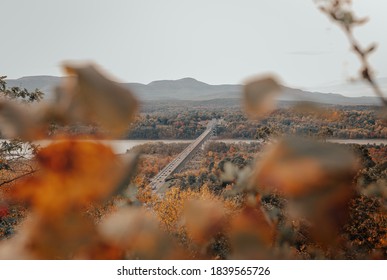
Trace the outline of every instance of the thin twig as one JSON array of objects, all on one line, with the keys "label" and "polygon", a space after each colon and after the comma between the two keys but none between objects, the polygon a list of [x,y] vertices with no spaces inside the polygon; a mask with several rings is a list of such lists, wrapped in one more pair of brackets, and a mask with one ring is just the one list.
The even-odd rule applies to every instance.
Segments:
[{"label": "thin twig", "polygon": [[373,77],[371,72],[369,63],[367,59],[367,55],[368,55],[367,51],[364,51],[358,42],[349,28],[344,28],[345,32],[355,54],[359,56],[362,66],[362,78],[369,83],[372,88],[374,92],[381,100],[385,107],[386,105],[387,107],[387,99],[386,99],[377,83]]},{"label": "thin twig", "polygon": [[[387,106],[387,100],[378,84],[375,79],[372,72],[368,59],[369,54],[376,48],[372,44],[370,48],[364,49],[356,39],[353,34],[352,29],[355,25],[362,24],[366,21],[365,19],[361,20],[357,19],[354,19],[352,12],[344,10],[342,6],[348,3],[340,0],[335,0],[330,2],[330,4],[320,6],[320,10],[324,13],[329,17],[343,29],[348,39],[354,53],[358,55],[362,66],[361,71],[361,78],[369,84],[373,90],[376,96],[378,96],[381,101],[386,108]],[[323,2],[318,0],[315,2]]]},{"label": "thin twig", "polygon": [[13,182],[24,177],[32,174],[38,171],[39,170],[33,170],[31,171],[21,175],[9,180],[1,182],[0,185],[1,186],[2,186],[9,183]]}]

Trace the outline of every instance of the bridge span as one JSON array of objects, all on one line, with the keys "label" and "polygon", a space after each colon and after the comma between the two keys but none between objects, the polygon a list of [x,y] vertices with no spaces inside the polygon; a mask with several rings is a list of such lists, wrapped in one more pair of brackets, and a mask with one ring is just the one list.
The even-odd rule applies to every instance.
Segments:
[{"label": "bridge span", "polygon": [[190,160],[201,146],[214,135],[215,128],[218,121],[214,119],[209,122],[205,131],[193,142],[186,148],[174,159],[166,166],[151,180],[150,185],[153,191],[159,194],[163,194],[166,190],[165,186],[166,184],[166,180],[169,176],[182,170],[184,164]]}]

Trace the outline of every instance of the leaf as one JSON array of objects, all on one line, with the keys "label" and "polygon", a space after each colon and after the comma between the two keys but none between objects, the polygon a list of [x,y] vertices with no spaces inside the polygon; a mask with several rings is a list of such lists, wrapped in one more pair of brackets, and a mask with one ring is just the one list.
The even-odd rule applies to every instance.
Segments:
[{"label": "leaf", "polygon": [[100,143],[91,141],[61,140],[53,143],[39,151],[36,156],[39,166],[40,171],[35,175],[19,183],[12,189],[10,194],[12,198],[20,200],[32,205],[35,210],[43,215],[61,215],[73,209],[78,209],[86,206],[94,202],[101,202],[106,200],[123,189],[123,184],[127,182],[132,173],[131,171],[135,164],[135,159],[130,160],[125,163],[115,155],[111,148]]},{"label": "leaf", "polygon": [[20,138],[24,140],[31,140],[39,138],[39,136],[42,136],[42,127],[38,125],[38,121],[26,105],[22,105],[8,101],[2,100],[0,103],[0,128],[2,133],[8,138]]},{"label": "leaf", "polygon": [[154,215],[144,209],[127,207],[121,209],[103,221],[98,227],[99,232],[103,238],[112,244],[126,251],[126,258],[155,259],[169,258],[169,255],[173,255],[176,250],[175,245],[172,243],[167,235],[159,229],[159,225]]},{"label": "leaf", "polygon": [[126,156],[121,157],[123,169],[123,177],[121,178],[116,186],[116,191],[115,189],[114,195],[116,195],[121,194],[127,190],[129,195],[128,198],[130,198],[133,202],[135,199],[135,194],[137,194],[137,187],[135,190],[133,185],[129,186],[130,182],[136,171],[136,169],[139,159],[139,154],[135,153],[128,153],[124,155]]},{"label": "leaf", "polygon": [[267,76],[269,77],[260,77],[247,82],[244,88],[244,105],[247,113],[255,117],[261,117],[272,110],[275,104],[275,97],[280,93],[282,89],[281,87],[274,77]]},{"label": "leaf", "polygon": [[4,217],[8,215],[9,214],[9,210],[7,206],[2,204],[0,204],[0,220]]},{"label": "leaf", "polygon": [[387,126],[387,107],[385,106],[384,106],[380,108],[377,113],[377,116],[381,121],[383,125]]},{"label": "leaf", "polygon": [[311,231],[314,239],[326,245],[333,244],[338,241],[338,232],[348,219],[348,203],[355,193],[355,187],[352,182],[359,168],[357,160],[351,152],[339,145],[316,142],[299,138],[288,138],[280,141],[272,146],[257,166],[252,179],[255,186],[260,190],[266,192],[277,192],[289,199],[288,214],[307,219],[313,224]]},{"label": "leaf", "polygon": [[317,104],[312,102],[305,101],[301,101],[296,103],[293,108],[297,113],[303,113],[310,114],[316,116],[323,116],[325,117],[328,111],[320,105]]},{"label": "leaf", "polygon": [[232,182],[238,178],[239,168],[235,165],[230,162],[226,161],[224,165],[224,172],[221,174],[220,179],[223,182]]},{"label": "leaf", "polygon": [[360,25],[366,24],[369,20],[369,17],[365,17],[361,18],[356,18],[354,21],[355,24]]},{"label": "leaf", "polygon": [[230,228],[230,239],[232,252],[231,259],[267,259],[273,256],[271,245],[273,243],[275,235],[274,227],[268,222],[264,213],[260,209],[247,206],[237,215],[231,219]]},{"label": "leaf", "polygon": [[338,20],[342,22],[342,24],[346,26],[346,27],[350,27],[354,22],[355,20],[352,12],[350,11],[340,11],[337,15]]},{"label": "leaf", "polygon": [[192,199],[187,201],[184,208],[184,224],[187,230],[189,237],[193,239],[196,243],[200,244],[204,244],[206,243],[217,234],[220,233],[226,224],[226,211],[224,208],[222,203],[218,201],[213,201],[196,199]]},{"label": "leaf", "polygon": [[266,153],[256,167],[253,177],[254,182],[257,187],[264,189],[276,190],[288,196],[292,197],[301,196],[309,192],[324,188],[333,182],[331,181],[351,180],[358,167],[356,159],[349,151],[335,144],[324,143],[298,138],[286,138],[273,145]]},{"label": "leaf", "polygon": [[128,247],[133,246],[134,241],[138,241],[145,232],[158,232],[158,227],[157,220],[150,213],[145,211],[142,209],[126,207],[127,208],[123,208],[106,219],[99,225],[99,230],[104,237],[124,247]]},{"label": "leaf", "polygon": [[72,76],[67,78],[61,89],[62,93],[67,95],[62,103],[66,113],[73,122],[79,122],[86,123],[97,122],[106,130],[114,136],[119,136],[128,129],[130,123],[134,117],[138,107],[138,101],[130,90],[107,78],[92,64],[77,65],[71,64],[64,64],[65,71]]}]

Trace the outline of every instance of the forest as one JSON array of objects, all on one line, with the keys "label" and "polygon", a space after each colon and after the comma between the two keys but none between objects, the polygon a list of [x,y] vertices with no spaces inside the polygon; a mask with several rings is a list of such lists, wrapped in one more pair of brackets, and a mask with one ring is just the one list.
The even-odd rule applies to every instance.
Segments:
[{"label": "forest", "polygon": [[[179,204],[174,200],[178,197],[188,202],[192,197],[203,196],[212,196],[226,204],[230,215],[237,215],[243,208],[244,197],[235,193],[235,189],[241,184],[242,177],[254,168],[256,159],[254,155],[261,155],[266,143],[236,143],[230,144],[216,141],[210,142],[191,161],[185,169],[169,178],[170,191],[166,194],[167,200],[161,200],[153,195],[148,187],[149,180],[159,172],[167,162],[185,148],[185,144],[145,144],[134,148],[135,151],[141,151],[142,157],[139,164],[140,167],[134,177],[133,183],[139,186],[138,199],[155,210],[161,224],[172,234],[177,235],[179,242],[190,248],[192,255],[201,255],[194,240],[187,239],[187,235],[191,235],[187,228],[180,226],[179,222],[184,215],[184,201]],[[358,193],[352,197],[348,203],[349,207],[348,217],[340,228],[339,233],[342,242],[339,249],[334,248],[335,244],[330,244],[328,251],[324,250],[319,243],[311,240],[310,226],[306,220],[300,220],[289,226],[289,215],[286,204],[292,203],[280,193],[271,193],[264,195],[260,198],[263,208],[270,213],[270,219],[277,220],[277,230],[286,231],[287,236],[281,236],[289,247],[295,248],[294,252],[286,250],[272,257],[304,259],[316,259],[335,258],[356,259],[377,258],[386,258],[385,243],[387,220],[383,208],[383,203],[374,197],[378,191],[385,192],[384,185],[387,178],[387,147],[383,145],[345,145],[335,144],[353,152],[361,163],[360,167],[354,179]],[[218,234],[211,241],[206,243],[204,247],[211,258],[227,258],[231,253],[231,248],[226,235]]]},{"label": "forest", "polygon": [[285,104],[266,117],[259,120],[249,119],[245,112],[240,108],[231,107],[215,108],[208,106],[204,108],[181,107],[175,108],[160,105],[154,106],[151,113],[143,113],[137,118],[130,131],[126,136],[127,139],[196,139],[205,129],[205,122],[213,118],[222,119],[222,125],[218,127],[217,134],[219,138],[228,139],[259,139],[271,135],[297,135],[311,137],[342,139],[368,139],[372,138],[387,139],[387,129],[383,123],[378,107],[366,106],[340,106],[314,105],[306,111],[299,107],[306,105],[297,105],[292,108],[289,104]]}]

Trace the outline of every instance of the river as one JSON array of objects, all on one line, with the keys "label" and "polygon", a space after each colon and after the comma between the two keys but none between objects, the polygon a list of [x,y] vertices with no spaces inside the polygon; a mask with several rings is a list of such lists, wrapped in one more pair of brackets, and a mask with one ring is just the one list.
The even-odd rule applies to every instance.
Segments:
[{"label": "river", "polygon": [[[105,144],[110,146],[116,154],[124,154],[128,150],[136,146],[147,143],[164,143],[168,144],[173,143],[185,143],[189,144],[194,140],[102,140],[101,142]],[[382,144],[387,145],[387,139],[330,139],[329,142],[345,144],[359,144],[363,145],[370,144],[374,144],[378,145]],[[210,140],[215,141],[229,143],[251,143],[255,142],[259,143],[262,140],[252,140],[230,139],[222,139],[218,140]],[[48,140],[43,140],[35,142],[35,143],[43,147],[48,145],[52,141]],[[0,140],[0,144],[3,141],[7,140]]]},{"label": "river", "polygon": [[[113,149],[116,154],[122,154],[134,147],[142,144],[149,143],[164,143],[168,144],[173,143],[185,143],[190,144],[194,140],[110,140],[108,141],[101,141],[108,145]],[[328,141],[330,142],[346,144],[360,144],[364,145],[369,144],[377,144],[375,145],[383,144],[387,145],[387,139],[332,139]],[[255,142],[258,143],[262,140],[251,140],[229,139],[223,139],[219,140],[210,140],[215,141],[229,143],[251,143]]]},{"label": "river", "polygon": [[373,144],[378,145],[382,144],[387,145],[387,139],[329,139],[328,142],[343,144],[358,144],[362,145]]},{"label": "river", "polygon": [[[134,147],[141,144],[150,143],[158,143],[162,142],[167,144],[172,143],[190,143],[194,140],[112,140],[110,141],[102,141],[106,144],[110,146],[116,152],[114,153],[120,154],[124,153]],[[370,144],[374,144],[378,145],[383,144],[387,145],[387,139],[330,139],[329,142],[345,144],[359,144],[363,145]],[[251,143],[255,142],[258,143],[262,140],[251,140],[229,139],[223,139],[219,140],[210,140],[213,141],[229,143]]]}]

